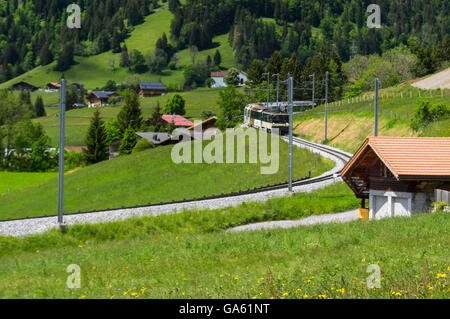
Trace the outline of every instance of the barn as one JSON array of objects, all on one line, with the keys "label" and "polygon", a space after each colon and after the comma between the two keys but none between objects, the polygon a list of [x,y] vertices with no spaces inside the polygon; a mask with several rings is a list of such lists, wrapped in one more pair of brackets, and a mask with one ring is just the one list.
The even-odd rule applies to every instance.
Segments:
[{"label": "barn", "polygon": [[140,82],[139,85],[139,96],[142,98],[157,96],[159,96],[163,95],[166,91],[166,89],[164,85],[160,82]]},{"label": "barn", "polygon": [[109,104],[109,99],[112,97],[120,97],[116,92],[104,91],[92,91],[86,98],[88,101],[88,107],[91,108],[91,107],[108,106]]},{"label": "barn", "polygon": [[17,83],[16,83],[11,87],[13,91],[14,90],[27,91],[32,92],[36,91],[41,90],[40,88],[33,85],[29,83],[22,81]]},{"label": "barn", "polygon": [[369,199],[369,219],[379,219],[388,217],[407,216],[417,213],[429,211],[432,203],[436,201],[436,195],[442,191],[450,191],[450,137],[368,137],[344,168],[341,173],[342,178],[362,202],[362,207],[365,208],[365,201]]}]

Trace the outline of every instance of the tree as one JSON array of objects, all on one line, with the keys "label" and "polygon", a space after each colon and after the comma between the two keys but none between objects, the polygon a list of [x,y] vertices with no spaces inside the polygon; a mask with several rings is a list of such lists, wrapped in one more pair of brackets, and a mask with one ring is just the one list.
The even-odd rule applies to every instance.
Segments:
[{"label": "tree", "polygon": [[130,63],[128,51],[127,47],[124,43],[124,45],[121,52],[120,62],[120,66],[126,68],[130,67]]},{"label": "tree", "polygon": [[222,59],[221,54],[219,50],[216,50],[214,57],[214,65],[217,67],[219,67],[222,61]]},{"label": "tree", "polygon": [[237,69],[233,68],[231,68],[228,73],[224,80],[228,87],[229,86],[238,86],[240,83],[239,72]]},{"label": "tree", "polygon": [[283,63],[282,58],[279,51],[275,51],[270,58],[266,69],[271,75],[274,74],[278,74],[282,71],[281,70]]},{"label": "tree", "polygon": [[87,147],[84,151],[84,153],[87,163],[94,164],[108,159],[108,151],[107,136],[104,122],[100,116],[100,110],[96,109],[91,120],[90,124],[85,141]]},{"label": "tree", "polygon": [[43,100],[41,96],[38,96],[36,99],[34,107],[35,111],[37,117],[42,117],[46,116],[46,112],[44,106]]},{"label": "tree", "polygon": [[67,43],[69,44],[65,44],[62,51],[58,57],[57,61],[57,65],[55,66],[55,70],[58,71],[65,71],[69,69],[74,63],[74,46],[72,42]]},{"label": "tree", "polygon": [[115,91],[117,88],[117,83],[113,80],[108,80],[104,87],[101,89],[104,91]]},{"label": "tree", "polygon": [[263,81],[264,65],[263,61],[262,60],[254,59],[251,64],[250,68],[247,72],[248,76],[248,79],[252,86],[254,86],[258,85]]},{"label": "tree", "polygon": [[183,115],[186,113],[185,108],[185,101],[183,97],[179,94],[176,94],[170,98],[166,103],[164,107],[163,112],[166,114],[170,114]]},{"label": "tree", "polygon": [[136,153],[144,151],[153,147],[153,144],[149,142],[146,138],[142,138],[135,146],[132,151],[133,154]]},{"label": "tree", "polygon": [[110,119],[105,123],[106,141],[108,145],[110,145],[114,142],[121,139],[122,135],[119,127],[118,120],[115,118],[111,119]]},{"label": "tree", "polygon": [[243,110],[246,104],[245,97],[237,91],[235,87],[230,86],[223,90],[219,92],[220,99],[217,102],[221,110],[217,123],[218,128],[222,130],[228,128],[232,128],[236,126],[240,119],[240,115],[243,115]]},{"label": "tree", "polygon": [[146,124],[153,127],[154,132],[159,132],[163,131],[165,127],[167,122],[166,122],[162,119],[161,108],[158,99],[157,104],[157,105],[150,118],[148,119]]},{"label": "tree", "polygon": [[147,71],[147,64],[145,59],[143,55],[140,51],[135,49],[131,52],[130,59],[130,70],[136,73],[143,73]]},{"label": "tree", "polygon": [[140,108],[140,105],[138,97],[135,91],[129,89],[125,92],[124,99],[124,104],[122,108],[117,117],[120,130],[122,134],[129,128],[135,131],[139,129],[142,125],[142,112]]},{"label": "tree", "polygon": [[29,154],[30,164],[30,168],[29,166],[30,171],[35,172],[44,172],[52,168],[57,166],[57,162],[56,158],[52,158],[50,152],[48,152],[48,148],[50,148],[50,142],[48,136],[43,135],[37,139],[33,144],[31,153]]},{"label": "tree", "polygon": [[133,149],[135,146],[137,142],[136,141],[136,137],[134,129],[130,127],[124,132],[124,137],[120,146],[119,153],[120,155],[124,155],[131,154]]}]

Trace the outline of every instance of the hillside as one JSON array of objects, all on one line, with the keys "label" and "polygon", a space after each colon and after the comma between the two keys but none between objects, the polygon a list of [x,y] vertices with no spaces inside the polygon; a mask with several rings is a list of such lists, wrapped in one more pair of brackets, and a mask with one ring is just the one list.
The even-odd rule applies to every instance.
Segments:
[{"label": "hillside", "polygon": [[[410,122],[420,101],[429,101],[433,103],[444,103],[450,106],[450,91],[434,90],[435,91],[417,89],[405,84],[381,90],[379,102],[379,135],[390,136],[419,136],[418,132],[413,131],[410,127]],[[374,134],[374,105],[373,94],[368,94],[355,98],[343,100],[329,104],[328,125],[328,144],[350,152],[355,152],[363,142],[366,137]],[[295,134],[316,142],[323,142],[325,125],[324,121],[325,111],[324,104],[315,109],[295,116],[294,129]],[[432,124],[420,133],[420,136],[450,136],[450,119],[446,118]]]},{"label": "hillside", "polygon": [[[63,73],[69,82],[84,83],[85,87],[91,90],[105,85],[108,80],[113,80],[118,83],[126,83],[128,78],[137,76],[141,81],[161,81],[167,85],[173,85],[182,86],[184,82],[183,69],[185,65],[191,64],[191,60],[188,48],[177,53],[179,60],[176,70],[171,70],[167,68],[160,74],[154,74],[147,72],[140,74],[135,74],[124,68],[119,67],[120,53],[115,54],[110,51],[96,55],[87,57],[75,57],[76,64]],[[135,27],[130,36],[125,41],[129,51],[136,49],[140,51],[144,54],[155,49],[155,45],[157,40],[163,33],[170,34],[170,25],[173,15],[167,8],[167,4],[165,4],[159,9],[145,18],[145,22]],[[45,66],[39,66],[32,70],[6,82],[0,84],[0,89],[7,88],[20,81],[25,81],[39,87],[43,87],[50,82],[58,82],[61,76],[61,72],[53,71],[57,61]],[[218,48],[221,52],[223,57],[222,62],[222,67],[227,68],[231,67],[234,63],[233,51],[228,42],[227,34],[219,36],[213,38],[213,49],[203,50],[198,53],[197,60],[205,60],[208,54],[212,56]],[[115,59],[115,71],[111,66],[111,59]],[[41,93],[45,96],[49,93]]]},{"label": "hillside", "polygon": [[[123,156],[78,170],[66,176],[65,181],[65,213],[72,213],[83,211],[98,210],[172,201],[224,194],[288,181],[288,168],[285,160],[288,156],[288,147],[287,143],[280,141],[280,163],[278,173],[271,175],[261,175],[260,171],[261,163],[255,164],[175,164],[171,157],[172,146],[160,147],[128,156]],[[0,195],[0,220],[30,216],[39,216],[56,214],[57,208],[58,181],[54,179],[35,187],[30,187],[23,191]],[[305,150],[295,148],[294,180],[307,177],[310,170],[314,177],[330,169],[335,165],[332,161],[316,156]]]}]

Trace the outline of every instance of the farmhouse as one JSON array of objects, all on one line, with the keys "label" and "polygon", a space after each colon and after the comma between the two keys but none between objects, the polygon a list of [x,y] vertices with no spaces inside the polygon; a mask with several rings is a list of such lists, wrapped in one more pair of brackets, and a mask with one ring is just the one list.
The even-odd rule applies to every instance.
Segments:
[{"label": "farmhouse", "polygon": [[160,82],[140,82],[139,85],[139,96],[142,98],[148,97],[159,96],[163,95],[166,91],[166,89],[164,85]]},{"label": "farmhouse", "polygon": [[172,123],[177,127],[190,127],[194,125],[193,123],[182,116],[178,115],[162,115],[162,119],[168,123]]},{"label": "farmhouse", "polygon": [[88,101],[88,106],[89,108],[93,107],[104,106],[108,106],[110,98],[115,96],[118,97],[120,96],[117,93],[109,91],[93,91],[86,97]]},{"label": "farmhouse", "polygon": [[12,89],[15,90],[28,91],[32,92],[36,91],[41,90],[41,89],[33,85],[23,81],[17,83],[13,85],[12,84]]},{"label": "farmhouse", "polygon": [[423,137],[368,137],[341,172],[342,177],[358,198],[362,199],[362,206],[365,207],[365,200],[369,198],[369,219],[376,219],[399,216],[408,216],[412,214],[429,211],[432,203],[436,200],[436,194],[441,190],[450,191],[450,138],[446,137],[427,138]]},{"label": "farmhouse", "polygon": [[51,82],[47,84],[45,88],[45,92],[49,93],[52,92],[56,92],[60,90],[60,84],[55,82]]},{"label": "farmhouse", "polygon": [[[210,87],[213,88],[220,88],[227,87],[225,80],[228,74],[227,72],[211,72],[210,77],[214,80],[214,84]],[[240,70],[238,70],[238,76],[240,80],[240,82],[239,86],[243,86],[248,80],[247,73],[244,72]]]}]

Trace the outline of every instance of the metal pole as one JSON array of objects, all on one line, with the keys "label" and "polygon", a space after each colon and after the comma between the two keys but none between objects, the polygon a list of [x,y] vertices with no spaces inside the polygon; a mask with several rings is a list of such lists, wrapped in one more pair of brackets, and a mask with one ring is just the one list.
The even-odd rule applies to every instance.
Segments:
[{"label": "metal pole", "polygon": [[275,74],[277,77],[277,83],[276,98],[276,102],[278,108],[279,106],[279,74]]},{"label": "metal pole", "polygon": [[288,83],[288,101],[289,123],[289,193],[293,193],[292,183],[293,175],[293,78],[289,76]]},{"label": "metal pole", "polygon": [[267,75],[268,79],[267,77],[267,107],[269,107],[270,95],[270,74],[268,71]]},{"label": "metal pole", "polygon": [[375,80],[375,123],[374,136],[378,136],[378,99],[379,80],[377,77]]},{"label": "metal pole", "polygon": [[330,72],[326,71],[326,78],[325,95],[325,127],[324,140],[326,143],[327,139],[327,129],[328,111],[328,81],[329,73]]},{"label": "metal pole", "polygon": [[63,206],[64,184],[64,152],[65,148],[64,144],[65,134],[65,124],[66,90],[66,80],[62,76],[60,84],[61,84],[60,89],[60,132],[59,155],[59,172],[58,195],[58,222],[62,228],[64,223],[63,216]]},{"label": "metal pole", "polygon": [[315,74],[313,74],[312,77],[313,80],[311,81],[313,81],[312,86],[312,106],[314,109],[315,103]]}]

